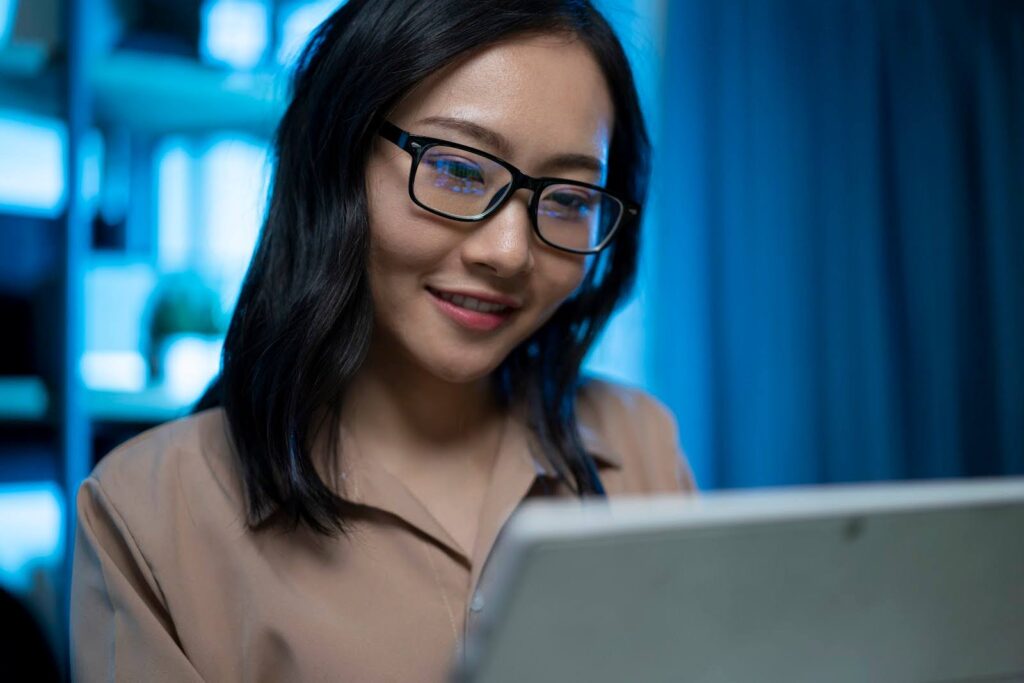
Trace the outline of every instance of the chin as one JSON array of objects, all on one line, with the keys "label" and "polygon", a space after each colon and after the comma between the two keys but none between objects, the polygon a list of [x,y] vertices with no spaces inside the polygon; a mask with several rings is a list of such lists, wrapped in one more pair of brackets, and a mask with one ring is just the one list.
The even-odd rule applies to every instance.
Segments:
[{"label": "chin", "polygon": [[428,370],[437,377],[450,383],[463,384],[477,381],[488,376],[499,366],[502,359],[476,359],[466,356],[460,357],[450,357],[442,359],[435,359],[431,362],[424,363]]}]

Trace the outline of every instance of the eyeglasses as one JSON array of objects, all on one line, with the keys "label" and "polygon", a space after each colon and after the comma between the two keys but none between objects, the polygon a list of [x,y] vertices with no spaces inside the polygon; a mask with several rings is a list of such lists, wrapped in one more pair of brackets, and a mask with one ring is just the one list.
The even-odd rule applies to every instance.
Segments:
[{"label": "eyeglasses", "polygon": [[568,179],[528,176],[509,163],[486,152],[453,142],[410,134],[385,120],[378,133],[412,156],[408,187],[410,197],[418,206],[434,214],[458,221],[481,221],[500,209],[517,190],[525,188],[532,192],[529,212],[535,233],[544,243],[561,250],[579,254],[595,254],[608,246],[619,228],[639,215],[640,205],[617,198],[599,186]]}]

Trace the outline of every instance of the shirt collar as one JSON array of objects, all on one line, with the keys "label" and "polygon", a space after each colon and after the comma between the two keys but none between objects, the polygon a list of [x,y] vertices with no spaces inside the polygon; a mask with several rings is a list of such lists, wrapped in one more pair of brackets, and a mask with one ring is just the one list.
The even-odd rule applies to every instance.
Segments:
[{"label": "shirt collar", "polygon": [[622,458],[618,451],[612,448],[602,436],[599,432],[585,424],[580,423],[580,430],[581,439],[585,448],[594,458],[600,465],[616,469],[621,469],[622,465]]},{"label": "shirt collar", "polygon": [[[333,462],[324,474],[350,502],[379,509],[400,518],[468,560],[468,553],[458,545],[409,490],[373,458],[356,457],[357,462],[346,462],[339,471]],[[522,414],[514,411],[509,415],[496,463],[497,480],[508,496],[496,503],[501,509],[491,515],[502,522],[526,493],[531,485],[529,464],[532,460],[533,476],[557,479],[557,472],[541,449],[537,447],[535,437],[527,427]],[[622,468],[622,457],[584,418],[578,424],[582,446],[594,458],[598,470]],[[350,458],[355,454],[356,444],[342,426],[339,436],[343,451]],[[490,532],[493,536],[501,526],[498,522]]]},{"label": "shirt collar", "polygon": [[[618,451],[612,448],[599,432],[581,420],[578,425],[581,441],[584,448],[594,459],[598,469],[622,469],[622,458]],[[535,439],[530,438],[530,452],[533,458],[537,475],[557,478],[557,472],[547,457],[543,455],[540,448],[536,446]]]}]

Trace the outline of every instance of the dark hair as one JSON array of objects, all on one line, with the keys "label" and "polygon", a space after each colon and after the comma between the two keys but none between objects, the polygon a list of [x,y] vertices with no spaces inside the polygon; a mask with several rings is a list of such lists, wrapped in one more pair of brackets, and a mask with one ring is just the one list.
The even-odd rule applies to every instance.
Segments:
[{"label": "dark hair", "polygon": [[[292,86],[292,99],[276,132],[275,151],[277,164],[266,220],[225,339],[222,372],[195,409],[223,405],[247,492],[249,525],[258,529],[274,519],[293,527],[301,523],[325,535],[344,531],[356,507],[326,485],[313,462],[312,443],[325,425],[334,453],[342,394],[367,354],[374,322],[366,269],[369,230],[364,170],[378,125],[397,100],[428,75],[475,49],[526,34],[568,33],[588,46],[608,81],[616,116],[609,149],[607,188],[621,196],[642,204],[649,174],[649,144],[630,67],[621,45],[606,20],[585,0],[350,0],[318,28],[299,60]],[[607,320],[634,284],[638,251],[638,224],[622,226],[613,244],[598,255],[580,286],[543,326],[511,352],[492,376],[496,395],[506,406],[522,401],[534,436],[560,478],[581,495],[604,494],[593,460],[582,445],[576,421],[575,400],[583,360]]]}]

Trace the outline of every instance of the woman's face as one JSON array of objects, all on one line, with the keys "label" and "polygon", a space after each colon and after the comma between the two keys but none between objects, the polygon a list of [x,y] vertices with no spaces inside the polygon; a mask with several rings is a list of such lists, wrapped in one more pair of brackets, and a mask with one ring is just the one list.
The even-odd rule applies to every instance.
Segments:
[{"label": "woman's face", "polygon": [[[407,187],[412,156],[379,137],[366,169],[371,239],[369,274],[375,311],[374,351],[391,358],[411,361],[435,376],[450,382],[468,382],[487,376],[522,341],[540,327],[581,282],[588,264],[587,257],[553,249],[535,237],[528,211],[530,191],[521,189],[499,210],[481,222],[459,222],[431,214],[411,202]],[[432,75],[405,97],[388,119],[409,133],[457,142],[498,155],[531,176],[554,176],[602,184],[604,172],[588,166],[605,167],[613,121],[613,108],[605,80],[595,60],[579,41],[560,36],[540,36],[499,43]],[[508,308],[492,313],[478,310],[475,302],[452,297],[456,294],[509,304]],[[570,155],[592,158],[592,163],[564,163]]]}]

